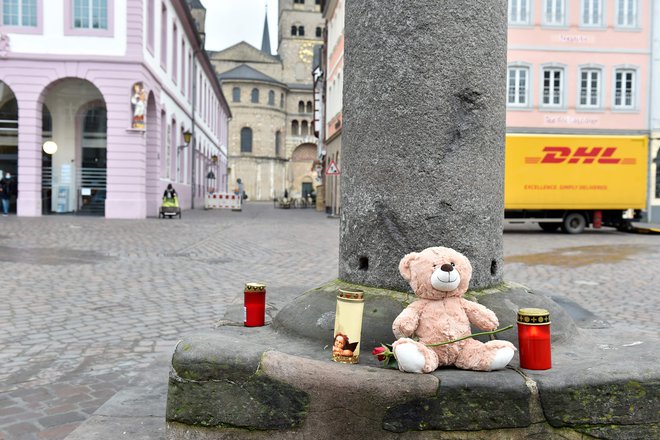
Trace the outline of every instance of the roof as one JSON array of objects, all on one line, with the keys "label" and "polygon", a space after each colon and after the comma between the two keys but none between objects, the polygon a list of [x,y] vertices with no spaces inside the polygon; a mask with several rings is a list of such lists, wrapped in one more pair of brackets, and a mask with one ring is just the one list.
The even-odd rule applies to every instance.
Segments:
[{"label": "roof", "polygon": [[198,9],[204,9],[205,11],[205,8],[201,2],[200,0],[186,0],[186,4],[187,3],[189,8]]},{"label": "roof", "polygon": [[259,81],[278,85],[286,88],[285,84],[253,68],[246,64],[242,64],[217,76],[220,81],[231,80],[238,80]]}]

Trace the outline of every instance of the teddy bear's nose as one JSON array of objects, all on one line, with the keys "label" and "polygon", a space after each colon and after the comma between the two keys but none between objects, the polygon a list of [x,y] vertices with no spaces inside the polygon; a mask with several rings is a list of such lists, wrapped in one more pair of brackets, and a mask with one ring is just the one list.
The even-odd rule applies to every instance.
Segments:
[{"label": "teddy bear's nose", "polygon": [[440,269],[445,272],[451,272],[454,270],[454,266],[453,266],[450,264],[443,264]]}]

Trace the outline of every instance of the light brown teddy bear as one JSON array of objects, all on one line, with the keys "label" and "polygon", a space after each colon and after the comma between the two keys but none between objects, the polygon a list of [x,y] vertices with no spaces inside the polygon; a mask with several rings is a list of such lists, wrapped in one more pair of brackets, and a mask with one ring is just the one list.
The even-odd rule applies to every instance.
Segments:
[{"label": "light brown teddy bear", "polygon": [[[514,355],[515,347],[508,341],[493,340],[486,343],[470,338],[454,343],[432,347],[426,345],[462,338],[471,334],[471,323],[485,331],[492,331],[498,328],[499,322],[494,312],[475,302],[462,298],[468,288],[472,272],[471,264],[465,256],[453,249],[442,247],[430,247],[418,253],[410,253],[401,260],[399,266],[400,273],[409,283],[418,298],[399,314],[393,324],[393,333],[398,340],[392,346],[400,371],[418,373],[430,373],[440,366],[454,365],[458,368],[481,371],[487,371],[505,368]],[[414,341],[411,337],[417,337],[419,341]]]}]

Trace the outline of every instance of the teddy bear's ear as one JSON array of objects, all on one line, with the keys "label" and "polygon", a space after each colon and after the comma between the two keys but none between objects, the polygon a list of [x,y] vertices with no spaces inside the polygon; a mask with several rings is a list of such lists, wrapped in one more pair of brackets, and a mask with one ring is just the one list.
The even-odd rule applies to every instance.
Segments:
[{"label": "teddy bear's ear", "polygon": [[411,281],[411,272],[410,265],[412,261],[416,259],[419,254],[415,252],[407,254],[403,257],[399,264],[399,269],[400,273],[406,281]]}]

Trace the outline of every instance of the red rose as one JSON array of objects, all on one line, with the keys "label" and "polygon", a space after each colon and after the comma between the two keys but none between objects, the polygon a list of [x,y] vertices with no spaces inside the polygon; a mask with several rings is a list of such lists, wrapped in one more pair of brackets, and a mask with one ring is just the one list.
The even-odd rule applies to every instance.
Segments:
[{"label": "red rose", "polygon": [[385,360],[386,357],[384,353],[386,352],[386,348],[382,346],[378,346],[380,347],[375,347],[372,351],[372,355],[377,356],[378,360],[381,361]]}]

